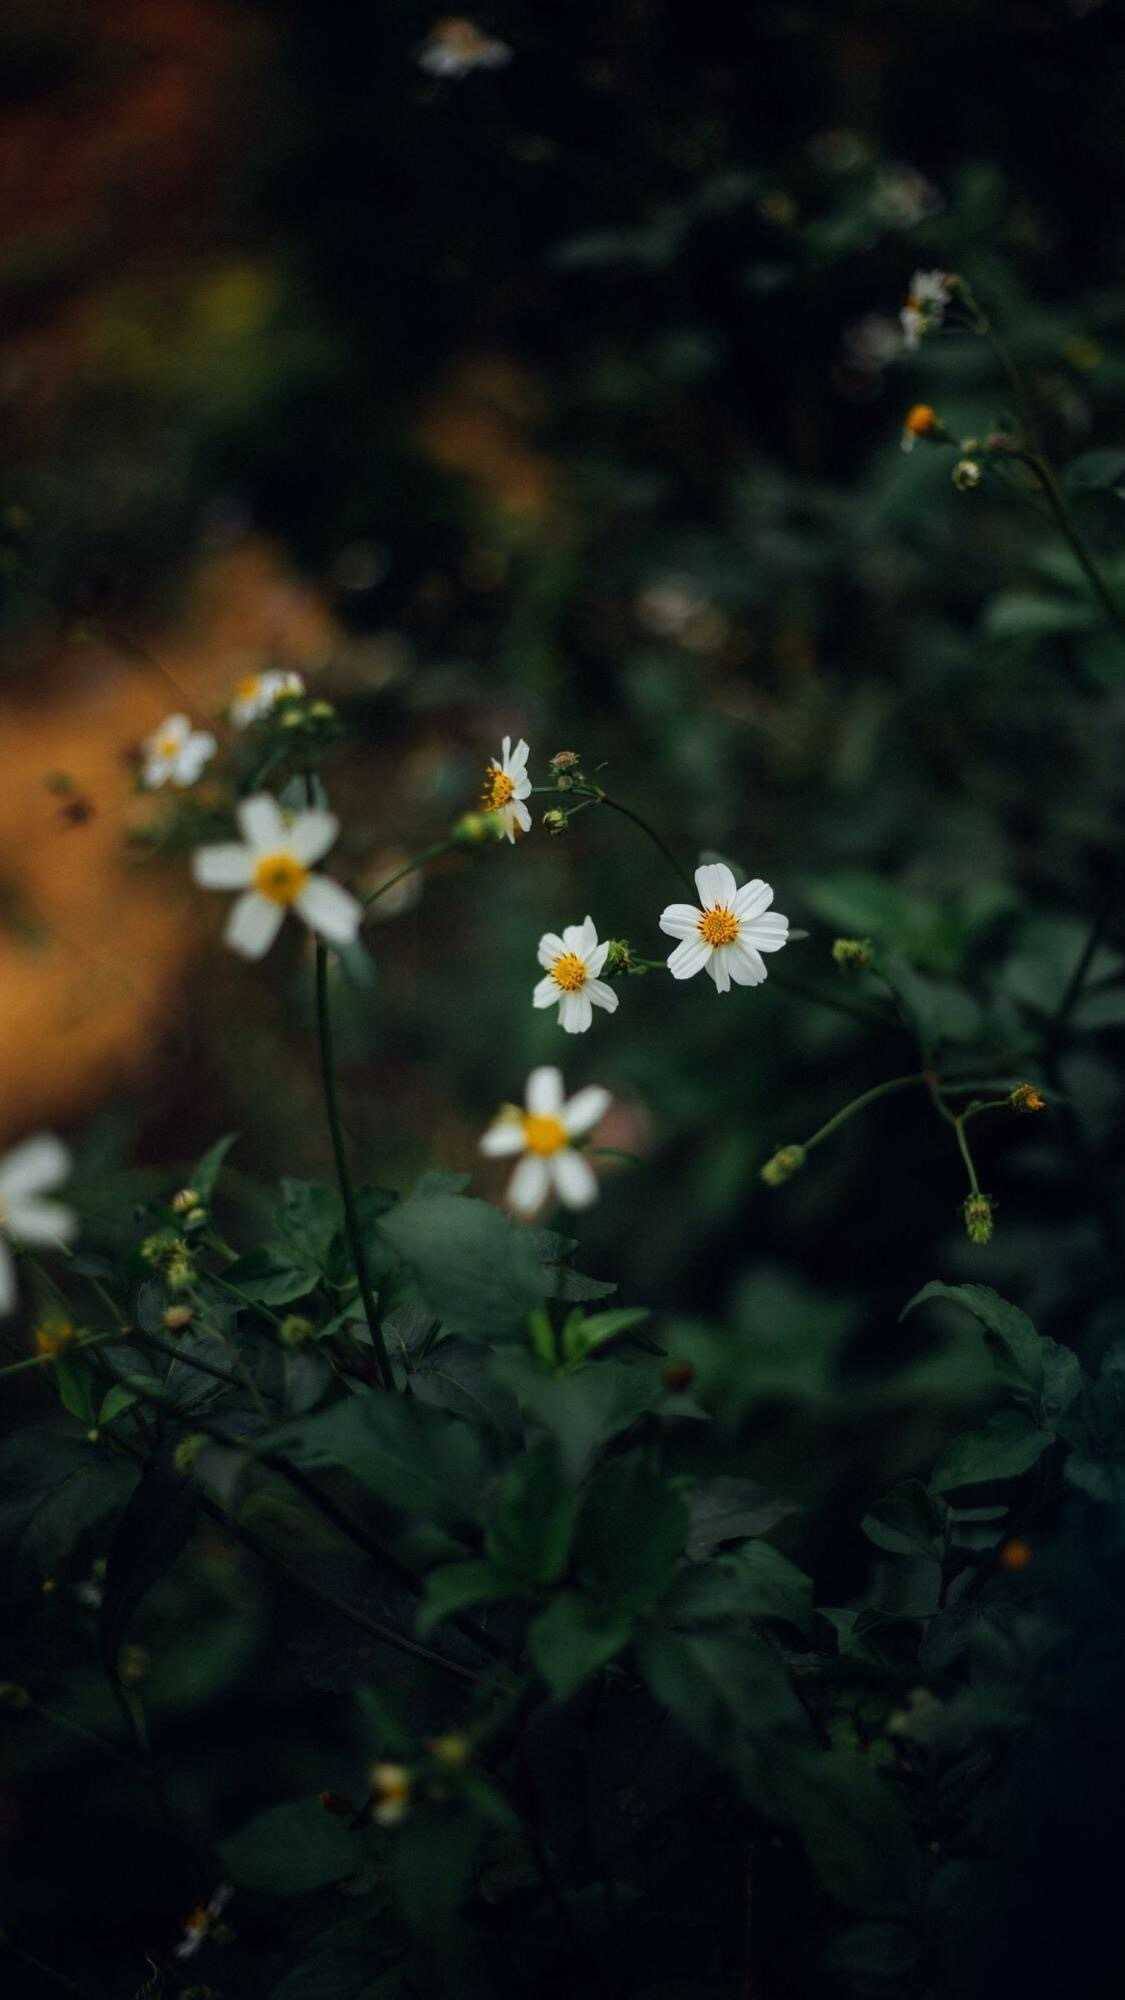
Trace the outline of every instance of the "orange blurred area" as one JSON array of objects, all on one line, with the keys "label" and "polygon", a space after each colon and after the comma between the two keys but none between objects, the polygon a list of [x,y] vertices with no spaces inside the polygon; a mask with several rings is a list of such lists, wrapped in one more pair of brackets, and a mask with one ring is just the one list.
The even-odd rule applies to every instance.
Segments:
[{"label": "orange blurred area", "polygon": [[172,630],[118,643],[99,637],[43,659],[30,652],[0,721],[0,1145],[37,1124],[65,1124],[141,1073],[157,1040],[168,1035],[189,1008],[194,961],[213,914],[193,890],[182,857],[166,860],[129,847],[128,833],[159,808],[136,790],[133,757],[137,746],[169,712],[183,709],[197,720],[216,718],[238,677],[279,663],[308,673],[324,661],[333,643],[332,623],[316,596],[294,582],[268,544],[253,542],[200,567],[185,620]]}]

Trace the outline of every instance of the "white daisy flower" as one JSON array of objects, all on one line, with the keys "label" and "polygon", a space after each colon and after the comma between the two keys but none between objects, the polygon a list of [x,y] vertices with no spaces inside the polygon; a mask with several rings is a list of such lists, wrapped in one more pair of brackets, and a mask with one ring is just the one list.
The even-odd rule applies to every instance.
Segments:
[{"label": "white daisy flower", "polygon": [[238,728],[246,728],[269,713],[281,698],[304,695],[306,683],[298,673],[272,670],[259,674],[252,674],[239,682],[229,708],[230,721]]},{"label": "white daisy flower", "polygon": [[15,1271],[7,1240],[39,1246],[50,1246],[71,1241],[79,1225],[73,1212],[58,1202],[41,1198],[54,1190],[70,1175],[70,1153],[56,1137],[42,1133],[21,1143],[0,1162],[0,1315],[12,1312],[16,1301]]},{"label": "white daisy flower", "polygon": [[205,765],[216,754],[217,742],[211,733],[193,730],[189,719],[185,714],[177,713],[167,717],[143,744],[143,782],[147,788],[159,788],[169,781],[178,788],[188,788],[197,781]]},{"label": "white daisy flower", "polygon": [[592,1167],[570,1142],[591,1130],[603,1116],[611,1101],[609,1092],[599,1086],[589,1086],[565,1103],[562,1075],[557,1068],[547,1066],[534,1069],[527,1081],[524,1113],[514,1106],[505,1107],[480,1141],[481,1150],[490,1157],[522,1156],[507,1189],[507,1201],[523,1214],[530,1214],[540,1206],[552,1190],[566,1206],[576,1209],[586,1207],[597,1198],[597,1182]]},{"label": "white daisy flower", "polygon": [[537,956],[547,975],[533,989],[533,1006],[542,1009],[558,1003],[558,1024],[569,1034],[583,1032],[591,1027],[594,1004],[613,1014],[619,1005],[618,996],[610,986],[599,978],[609,951],[609,941],[599,943],[593,920],[587,915],[583,924],[567,927],[561,935],[545,933],[539,942]]},{"label": "white daisy flower", "polygon": [[907,298],[900,315],[905,346],[910,350],[916,349],[923,335],[930,330],[941,325],[954,292],[954,279],[952,274],[939,270],[914,272]]},{"label": "white daisy flower", "polygon": [[362,906],[350,893],[328,877],[311,873],[310,869],[335,843],[340,823],[332,813],[314,808],[286,817],[270,794],[258,794],[239,803],[237,815],[245,843],[231,842],[199,848],[193,858],[194,879],[206,888],[243,890],[234,905],[224,935],[229,947],[254,960],[271,947],[289,906],[294,908],[307,924],[331,944],[342,947],[355,941],[362,918]]},{"label": "white daisy flower", "polygon": [[499,39],[486,35],[470,18],[446,17],[435,23],[417,55],[418,65],[432,75],[457,79],[478,68],[494,68],[506,65],[511,58],[511,48]]},{"label": "white daisy flower", "polygon": [[502,741],[500,761],[492,759],[486,769],[480,807],[482,811],[496,814],[510,842],[514,844],[517,827],[526,834],[531,828],[531,815],[523,801],[530,795],[532,788],[526,770],[529,748],[525,740],[520,739],[513,752],[510,737],[506,736]]},{"label": "white daisy flower", "polygon": [[771,887],[757,878],[738,888],[730,868],[721,862],[701,866],[694,872],[701,908],[679,903],[666,907],[659,920],[660,928],[668,935],[682,939],[666,962],[674,978],[687,979],[705,967],[720,993],[728,992],[731,984],[758,985],[768,977],[761,953],[780,950],[788,940],[788,918],[769,910],[774,895]]}]

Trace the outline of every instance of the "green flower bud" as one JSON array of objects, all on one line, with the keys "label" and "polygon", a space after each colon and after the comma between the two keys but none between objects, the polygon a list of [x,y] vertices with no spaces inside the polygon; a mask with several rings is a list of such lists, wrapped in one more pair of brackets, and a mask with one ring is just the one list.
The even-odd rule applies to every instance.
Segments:
[{"label": "green flower bud", "polygon": [[313,1323],[307,1318],[291,1313],[283,1319],[279,1332],[281,1344],[289,1348],[297,1348],[313,1337],[315,1330]]},{"label": "green flower bud", "polygon": [[308,709],[309,718],[318,722],[329,722],[336,720],[336,709],[332,704],[322,699],[318,699],[311,704]]},{"label": "green flower bud", "polygon": [[980,464],[975,459],[961,458],[952,470],[952,481],[957,491],[970,491],[975,489],[981,484],[982,470]]},{"label": "green flower bud", "polygon": [[989,1198],[977,1192],[968,1196],[963,1205],[962,1212],[967,1236],[972,1243],[983,1247],[989,1243],[993,1234],[993,1206]]},{"label": "green flower bud", "polygon": [[164,1273],[166,1285],[173,1291],[186,1289],[193,1281],[195,1273],[193,1260],[188,1252],[181,1247],[167,1261]]},{"label": "green flower bud", "polygon": [[780,1186],[800,1170],[805,1163],[806,1149],[798,1144],[790,1144],[779,1149],[761,1169],[761,1179],[770,1187]]},{"label": "green flower bud", "polygon": [[558,809],[552,809],[543,814],[542,821],[543,828],[552,836],[557,836],[562,834],[566,831],[568,822],[566,813]]},{"label": "green flower bud", "polygon": [[603,970],[610,975],[627,973],[632,970],[632,957],[631,946],[627,940],[609,940],[606,959]]},{"label": "green flower bud", "polygon": [[139,1253],[143,1261],[156,1268],[163,1268],[174,1257],[182,1253],[179,1239],[172,1231],[164,1230],[153,1234],[142,1241]]},{"label": "green flower bud", "polygon": [[178,1332],[190,1325],[194,1317],[193,1308],[187,1304],[169,1305],[162,1314],[162,1322],[166,1330],[173,1332]]},{"label": "green flower bud", "polygon": [[469,812],[462,815],[453,825],[450,837],[456,845],[469,848],[481,846],[503,836],[503,829],[493,813]]},{"label": "green flower bud", "polygon": [[872,963],[873,951],[872,940],[864,938],[838,937],[832,945],[832,958],[839,969],[846,971],[856,971],[866,969]]},{"label": "green flower bud", "polygon": [[174,1213],[183,1215],[199,1206],[201,1198],[195,1189],[186,1187],[176,1193],[173,1197],[170,1205]]}]

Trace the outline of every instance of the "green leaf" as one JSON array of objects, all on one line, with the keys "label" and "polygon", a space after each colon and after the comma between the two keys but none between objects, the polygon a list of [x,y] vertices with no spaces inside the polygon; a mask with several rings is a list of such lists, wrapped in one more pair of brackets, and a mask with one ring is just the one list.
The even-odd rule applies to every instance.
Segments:
[{"label": "green leaf", "polygon": [[935,1491],[942,1492],[966,1486],[1017,1477],[1033,1466],[1054,1441],[1054,1433],[1030,1422],[1026,1413],[1014,1409],[997,1412],[980,1430],[964,1434],[953,1440],[936,1467],[930,1483]]},{"label": "green leaf", "polygon": [[779,1727],[807,1727],[781,1659],[765,1638],[749,1629],[689,1632],[663,1628],[642,1633],[637,1639],[637,1659],[645,1680],[656,1700],[668,1710],[691,1738],[701,1744],[720,1766],[731,1765],[747,1783],[754,1779],[754,1745],[770,1737]]},{"label": "green leaf", "polygon": [[568,1699],[584,1681],[614,1658],[630,1640],[632,1625],[627,1618],[610,1616],[574,1590],[561,1594],[528,1628],[528,1648],[534,1664],[558,1700]]},{"label": "green leaf", "polygon": [[934,1281],[922,1288],[904,1308],[903,1316],[928,1300],[957,1304],[969,1312],[983,1329],[992,1354],[999,1359],[1004,1377],[1015,1386],[1023,1387],[1034,1400],[1043,1423],[1050,1428],[1066,1412],[1082,1391],[1085,1377],[1075,1354],[1060,1344],[1039,1334],[1028,1317],[990,1288],[971,1284],[953,1286]]},{"label": "green leaf", "polygon": [[317,1265],[301,1258],[284,1246],[264,1245],[249,1252],[224,1271],[223,1280],[253,1302],[271,1306],[291,1303],[308,1295],[318,1281],[320,1274]]},{"label": "green leaf", "polygon": [[880,1501],[862,1520],[863,1533],[877,1546],[892,1553],[941,1559],[944,1549],[948,1509],[930,1493],[920,1481],[912,1480],[904,1483]]},{"label": "green leaf", "polygon": [[327,1262],[330,1245],[342,1226],[341,1202],[335,1188],[319,1183],[283,1178],[281,1182],[281,1201],[277,1222],[287,1249],[295,1254],[294,1261],[300,1266],[311,1265],[320,1272]]},{"label": "green leaf", "polygon": [[317,1798],[283,1803],[258,1815],[238,1832],[217,1844],[225,1874],[237,1887],[280,1896],[306,1893],[339,1881],[356,1872],[361,1856],[355,1836],[340,1819],[327,1812]]},{"label": "green leaf", "polygon": [[410,1399],[381,1392],[367,1391],[347,1398],[261,1441],[266,1447],[284,1452],[304,1467],[343,1466],[380,1498],[404,1511],[453,1524],[477,1519],[485,1467],[482,1445],[476,1433],[464,1421]]},{"label": "green leaf", "polygon": [[644,1322],[650,1315],[647,1308],[619,1308],[584,1317],[578,1310],[569,1315],[562,1333],[562,1348],[564,1359],[570,1363],[578,1363],[596,1350],[621,1334]]},{"label": "green leaf", "polygon": [[488,1556],[496,1569],[527,1585],[548,1584],[559,1579],[566,1565],[579,1498],[570,1483],[564,1480],[554,1440],[543,1440],[508,1468],[501,1483],[485,1544]]},{"label": "green leaf", "polygon": [[1096,624],[1098,615],[1093,605],[1078,599],[1051,598],[1020,591],[999,592],[991,601],[984,616],[984,630],[989,637],[1001,639],[1037,638],[1090,629]]},{"label": "green leaf", "polygon": [[510,1574],[500,1574],[486,1561],[474,1561],[444,1565],[429,1572],[425,1580],[425,1594],[416,1619],[416,1628],[420,1637],[425,1637],[444,1620],[473,1605],[501,1601],[518,1593]]},{"label": "green leaf", "polygon": [[689,1519],[686,1503],[666,1479],[652,1470],[638,1452],[614,1459],[598,1469],[587,1486],[575,1539],[573,1565],[583,1586],[613,1613],[625,1618],[652,1603],[670,1585],[687,1538]]},{"label": "green leaf", "polygon": [[972,996],[951,982],[920,973],[900,954],[891,952],[880,957],[880,970],[896,994],[922,1042],[929,1048],[944,1043],[964,1043],[980,1037],[983,1019],[981,1008]]},{"label": "green leaf", "polygon": [[678,1630],[747,1619],[777,1620],[807,1631],[812,1619],[812,1580],[796,1565],[765,1541],[758,1541],[692,1569],[682,1575],[662,1606],[663,1619]]},{"label": "green leaf", "polygon": [[97,1380],[89,1359],[79,1354],[61,1352],[53,1363],[53,1376],[61,1400],[67,1411],[86,1427],[94,1427],[97,1404]]},{"label": "green leaf", "polygon": [[188,1185],[196,1191],[204,1205],[210,1203],[222,1167],[228,1154],[239,1138],[239,1133],[229,1133],[218,1140],[202,1157],[196,1164],[190,1176]]},{"label": "green leaf", "polygon": [[721,1475],[697,1486],[690,1500],[690,1525],[686,1552],[694,1561],[725,1543],[765,1534],[783,1519],[797,1511],[796,1503],[771,1497],[766,1488],[750,1480]]},{"label": "green leaf", "polygon": [[1071,461],[1065,470],[1063,483],[1068,491],[1074,493],[1113,491],[1120,496],[1125,489],[1125,451],[1113,448],[1099,448],[1083,453]]},{"label": "green leaf", "polygon": [[104,1593],[99,1615],[99,1647],[108,1672],[115,1675],[120,1652],[131,1622],[146,1594],[171,1568],[189,1540],[194,1528],[199,1498],[194,1482],[158,1459],[149,1462],[116,1527],[108,1554]]},{"label": "green leaf", "polygon": [[598,1448],[622,1432],[645,1411],[658,1406],[666,1396],[658,1364],[646,1361],[626,1362],[612,1359],[599,1361],[575,1373],[557,1376],[524,1350],[500,1350],[491,1360],[492,1373],[516,1395],[522,1409],[540,1422],[558,1441],[562,1464],[569,1479],[578,1482]]},{"label": "green leaf", "polygon": [[413,1272],[424,1298],[449,1331],[482,1340],[522,1338],[528,1312],[546,1296],[545,1278],[531,1236],[485,1202],[448,1193],[415,1194],[379,1221],[378,1230]]},{"label": "green leaf", "polygon": [[129,1390],[120,1385],[115,1385],[106,1392],[99,1410],[97,1420],[99,1427],[107,1426],[120,1416],[136,1405],[139,1399],[135,1392]]},{"label": "green leaf", "polygon": [[800,1836],[825,1888],[843,1905],[875,1915],[893,1915],[915,1911],[924,1874],[906,1805],[891,1781],[859,1753],[844,1748],[806,1752],[787,1760],[777,1773],[776,1798],[783,1815]]},{"label": "green leaf", "polygon": [[399,1910],[411,1930],[426,1940],[428,1948],[448,1951],[456,1938],[456,1919],[470,1888],[476,1854],[486,1830],[486,1820],[461,1800],[457,1806],[419,1808],[392,1832],[391,1877]]}]

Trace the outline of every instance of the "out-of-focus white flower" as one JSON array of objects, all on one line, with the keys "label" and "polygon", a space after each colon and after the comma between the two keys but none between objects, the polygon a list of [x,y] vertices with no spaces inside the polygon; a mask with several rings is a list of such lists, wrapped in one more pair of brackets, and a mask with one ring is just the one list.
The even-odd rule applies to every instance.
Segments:
[{"label": "out-of-focus white flower", "polygon": [[214,1893],[207,1904],[198,1906],[185,1921],[183,1937],[174,1950],[174,1957],[179,1960],[188,1959],[195,1955],[212,1931],[234,1894],[233,1887],[223,1883]]},{"label": "out-of-focus white flower", "polygon": [[186,788],[194,784],[217,749],[216,737],[207,732],[193,730],[189,718],[180,712],[167,717],[143,744],[143,781],[147,788],[159,788],[169,781],[178,788]]},{"label": "out-of-focus white flower", "polygon": [[539,941],[537,956],[547,975],[533,989],[533,1006],[543,1009],[558,1003],[558,1024],[569,1033],[583,1032],[591,1026],[593,1004],[611,1013],[619,1006],[618,995],[599,977],[609,952],[609,941],[599,943],[592,919],[588,915],[582,925],[568,926],[561,935],[546,933]]},{"label": "out-of-focus white flower", "polygon": [[412,1774],[406,1766],[389,1763],[378,1763],[373,1768],[371,1776],[371,1789],[374,1800],[373,1815],[376,1823],[385,1827],[396,1825],[403,1819],[409,1806],[413,1785]]},{"label": "out-of-focus white flower", "polygon": [[869,314],[845,328],[843,342],[846,360],[851,366],[865,374],[876,375],[900,357],[903,346],[903,332],[898,322],[885,315]]},{"label": "out-of-focus white flower", "polygon": [[524,1112],[513,1106],[505,1106],[480,1141],[482,1152],[491,1157],[521,1157],[507,1189],[507,1201],[521,1213],[532,1214],[553,1190],[564,1205],[577,1210],[587,1206],[597,1198],[597,1181],[591,1166],[571,1142],[593,1129],[610,1105],[610,1093],[600,1086],[588,1086],[566,1103],[562,1077],[558,1069],[546,1066],[535,1069],[527,1080]]},{"label": "out-of-focus white flower", "polygon": [[417,60],[420,67],[430,74],[444,78],[458,79],[479,68],[496,68],[504,66],[511,60],[512,50],[505,42],[488,35],[472,20],[462,17],[444,17],[435,23],[418,52]]},{"label": "out-of-focus white flower", "polygon": [[486,769],[480,804],[481,811],[495,813],[509,841],[514,845],[517,828],[526,833],[531,829],[531,813],[523,801],[531,794],[532,786],[526,770],[529,748],[525,740],[520,739],[513,752],[510,737],[506,735],[501,745],[501,760],[492,759]]},{"label": "out-of-focus white flower", "polygon": [[340,824],[332,813],[314,807],[287,818],[269,794],[258,794],[239,803],[238,821],[245,840],[198,848],[193,858],[194,879],[207,888],[243,890],[234,905],[224,935],[228,945],[247,958],[258,959],[271,947],[289,907],[293,907],[311,928],[334,946],[354,943],[362,920],[362,906],[350,893],[328,877],[311,873],[311,866],[328,852],[337,838]]},{"label": "out-of-focus white flower", "polygon": [[305,683],[301,675],[295,672],[272,670],[259,674],[253,674],[238,682],[229,710],[230,720],[237,728],[246,728],[269,713],[280,699],[304,695]]},{"label": "out-of-focus white flower", "polygon": [[787,943],[789,919],[769,909],[773,896],[772,888],[758,878],[738,888],[730,868],[721,862],[701,866],[694,874],[702,908],[681,904],[667,906],[659,920],[662,931],[681,940],[666,963],[676,979],[686,979],[705,968],[721,994],[728,991],[732,983],[750,986],[764,982],[768,972],[761,954],[781,949]]},{"label": "out-of-focus white flower", "polygon": [[942,210],[944,203],[939,191],[919,172],[909,165],[896,163],[888,166],[877,177],[871,198],[871,209],[876,218],[889,227],[905,229],[911,228]]},{"label": "out-of-focus white flower", "polygon": [[9,1241],[36,1246],[50,1246],[68,1242],[77,1234],[78,1222],[72,1210],[53,1200],[42,1199],[60,1186],[70,1174],[71,1162],[68,1150],[55,1136],[41,1133],[24,1141],[0,1161],[0,1316],[12,1312],[16,1301],[15,1267],[8,1245]]},{"label": "out-of-focus white flower", "polygon": [[917,348],[924,334],[940,326],[955,290],[955,280],[952,274],[939,270],[915,271],[900,318],[905,346],[911,351]]}]

